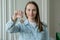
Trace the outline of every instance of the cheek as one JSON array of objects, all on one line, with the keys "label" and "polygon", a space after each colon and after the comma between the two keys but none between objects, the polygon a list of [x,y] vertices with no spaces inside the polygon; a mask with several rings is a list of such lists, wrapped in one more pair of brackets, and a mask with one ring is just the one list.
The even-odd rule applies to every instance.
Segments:
[{"label": "cheek", "polygon": [[35,12],[33,12],[33,14],[35,17],[37,13]]},{"label": "cheek", "polygon": [[27,13],[30,13],[26,11],[26,15],[28,18],[29,14]]},{"label": "cheek", "polygon": [[34,14],[34,17],[36,17],[36,14]]}]

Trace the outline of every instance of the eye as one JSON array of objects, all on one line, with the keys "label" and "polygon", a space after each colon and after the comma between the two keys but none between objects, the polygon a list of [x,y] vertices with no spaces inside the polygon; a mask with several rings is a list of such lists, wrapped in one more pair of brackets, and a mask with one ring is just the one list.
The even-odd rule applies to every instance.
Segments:
[{"label": "eye", "polygon": [[36,9],[33,9],[33,11],[36,11]]},{"label": "eye", "polygon": [[30,9],[27,10],[30,11]]}]

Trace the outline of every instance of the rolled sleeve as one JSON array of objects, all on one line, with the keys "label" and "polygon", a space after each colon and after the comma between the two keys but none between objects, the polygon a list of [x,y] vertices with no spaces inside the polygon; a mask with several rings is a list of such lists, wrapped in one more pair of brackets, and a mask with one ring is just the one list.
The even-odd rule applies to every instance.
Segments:
[{"label": "rolled sleeve", "polygon": [[5,28],[7,32],[13,33],[16,32],[20,31],[20,29],[18,23],[17,24],[11,20],[6,23],[6,28]]}]

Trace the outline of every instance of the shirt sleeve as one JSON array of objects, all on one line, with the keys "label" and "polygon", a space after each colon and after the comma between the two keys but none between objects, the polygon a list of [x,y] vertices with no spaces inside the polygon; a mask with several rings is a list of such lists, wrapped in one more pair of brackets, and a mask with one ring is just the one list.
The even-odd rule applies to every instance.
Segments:
[{"label": "shirt sleeve", "polygon": [[49,40],[50,40],[48,29],[46,28],[45,32],[46,34],[46,39]]},{"label": "shirt sleeve", "polygon": [[11,20],[6,23],[6,28],[5,28],[7,32],[13,33],[21,31],[20,30],[20,26],[19,25],[21,24],[17,23],[17,24]]},{"label": "shirt sleeve", "polygon": [[45,31],[44,36],[45,36],[44,39],[49,40],[50,40],[49,32],[48,29],[47,24],[43,23],[43,30]]}]

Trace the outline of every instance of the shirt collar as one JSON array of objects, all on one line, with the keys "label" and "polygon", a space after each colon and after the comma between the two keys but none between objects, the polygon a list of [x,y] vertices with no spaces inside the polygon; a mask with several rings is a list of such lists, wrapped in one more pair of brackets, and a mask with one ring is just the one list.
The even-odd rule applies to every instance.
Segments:
[{"label": "shirt collar", "polygon": [[27,18],[24,22],[25,25],[28,25],[29,23],[28,19]]},{"label": "shirt collar", "polygon": [[[28,20],[27,18],[24,22],[25,25],[30,25]],[[37,24],[36,26],[38,26]]]}]

